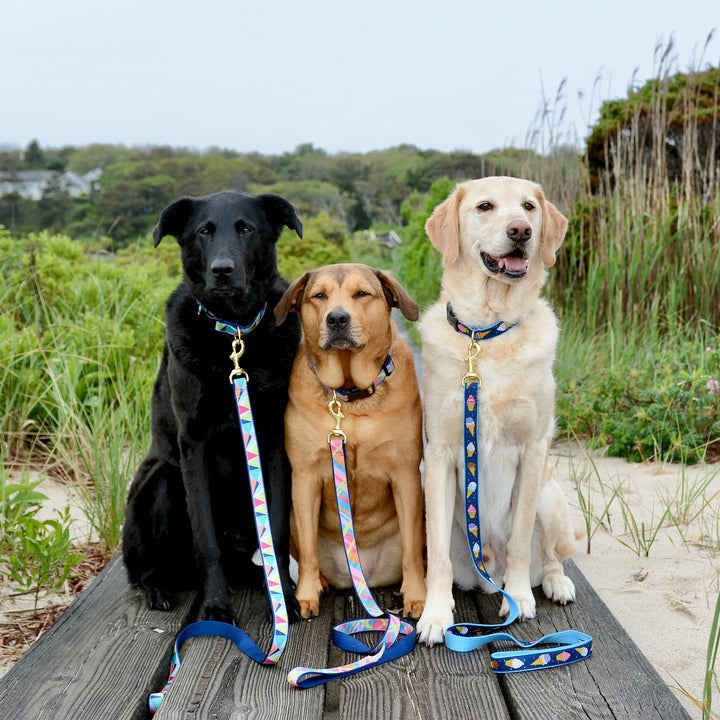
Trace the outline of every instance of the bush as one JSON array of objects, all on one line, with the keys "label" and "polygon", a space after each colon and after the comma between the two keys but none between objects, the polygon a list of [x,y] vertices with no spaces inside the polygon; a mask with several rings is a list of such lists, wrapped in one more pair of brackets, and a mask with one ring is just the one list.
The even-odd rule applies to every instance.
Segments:
[{"label": "bush", "polygon": [[623,457],[631,461],[659,460],[690,463],[720,458],[720,347],[716,341],[706,347],[696,341],[687,340],[674,347],[656,347],[643,356],[619,360],[613,364],[604,363],[588,364],[584,373],[575,372],[575,378],[559,388],[557,396],[558,431],[560,435],[567,434],[590,438],[592,447],[608,446],[608,454]]},{"label": "bush", "polygon": [[399,253],[400,279],[410,294],[418,303],[422,311],[437,299],[440,289],[440,280],[442,265],[441,255],[432,245],[425,232],[425,223],[432,213],[435,207],[444,201],[452,191],[456,183],[448,178],[443,178],[433,183],[428,193],[424,197],[414,192],[403,204],[400,211],[406,226],[397,230],[404,241]]}]

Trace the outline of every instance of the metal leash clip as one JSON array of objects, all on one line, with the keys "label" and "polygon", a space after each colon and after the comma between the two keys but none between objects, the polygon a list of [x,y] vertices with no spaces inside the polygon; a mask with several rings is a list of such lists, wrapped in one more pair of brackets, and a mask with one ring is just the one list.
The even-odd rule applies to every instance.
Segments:
[{"label": "metal leash clip", "polygon": [[481,349],[481,345],[472,336],[468,349],[467,354],[465,359],[468,365],[468,371],[464,376],[461,382],[461,388],[473,382],[477,382],[479,387],[482,385],[482,380],[478,373],[475,372],[473,366],[473,361],[479,356]]},{"label": "metal leash clip", "polygon": [[243,377],[247,380],[249,380],[247,373],[239,364],[239,360],[244,353],[245,345],[240,333],[238,332],[234,338],[232,344],[233,351],[229,357],[233,362],[234,368],[230,374],[229,378],[231,385],[235,377]]},{"label": "metal leash clip", "polygon": [[335,420],[335,428],[331,430],[328,436],[328,443],[330,443],[333,437],[340,437],[343,441],[347,440],[345,433],[341,428],[341,420],[345,417],[341,409],[341,403],[335,390],[333,390],[333,396],[331,400],[328,404],[328,409],[330,413]]}]

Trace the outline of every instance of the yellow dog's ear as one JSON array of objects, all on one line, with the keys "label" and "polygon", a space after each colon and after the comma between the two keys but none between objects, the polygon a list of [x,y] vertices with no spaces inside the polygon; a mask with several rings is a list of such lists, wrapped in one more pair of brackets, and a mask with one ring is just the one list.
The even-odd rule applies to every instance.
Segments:
[{"label": "yellow dog's ear", "polygon": [[290,312],[298,311],[301,300],[311,274],[307,272],[292,283],[285,292],[280,300],[274,309],[274,313],[277,325],[281,325],[285,320]]},{"label": "yellow dog's ear", "polygon": [[546,267],[551,267],[556,262],[556,253],[563,241],[568,227],[568,221],[566,217],[560,213],[554,205],[545,199],[544,194],[542,197],[543,221],[543,228],[541,244],[541,251],[543,263]]},{"label": "yellow dog's ear", "polygon": [[433,245],[442,253],[445,267],[453,266],[459,255],[460,247],[459,222],[458,215],[459,205],[465,193],[465,185],[458,185],[447,199],[435,208],[432,214],[425,224],[425,230]]}]

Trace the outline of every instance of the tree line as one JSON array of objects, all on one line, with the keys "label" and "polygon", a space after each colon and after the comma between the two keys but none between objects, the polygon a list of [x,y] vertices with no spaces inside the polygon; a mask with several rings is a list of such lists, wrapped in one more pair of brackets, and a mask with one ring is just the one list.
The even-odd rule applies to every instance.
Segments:
[{"label": "tree line", "polygon": [[215,148],[202,152],[170,147],[127,148],[123,146],[95,144],[84,147],[42,148],[36,139],[26,149],[0,151],[0,172],[15,173],[24,170],[51,170],[59,175],[70,171],[81,175],[97,168],[103,170],[94,192],[86,196],[72,197],[57,184],[49,183],[39,200],[31,200],[13,192],[0,196],[0,223],[17,235],[42,229],[61,230],[73,237],[107,238],[114,249],[125,245],[150,231],[163,207],[182,195],[202,195],[222,189],[277,193],[291,200],[303,218],[313,218],[322,213],[340,222],[348,233],[371,228],[381,228],[401,224],[401,205],[412,192],[425,193],[439,177],[458,179],[510,172],[531,152],[508,149],[484,155],[461,151],[446,153],[404,145],[376,152],[330,154],[308,143],[282,155],[246,154]]},{"label": "tree line", "polygon": [[[718,105],[720,94],[720,68],[709,67],[701,71],[665,73],[628,92],[627,98],[605,101],[583,147],[557,146],[541,154],[532,149],[505,148],[480,155],[461,150],[447,153],[406,144],[375,152],[330,154],[308,142],[278,156],[211,148],[202,152],[165,146],[138,147],[98,144],[81,147],[44,148],[35,139],[23,150],[0,150],[0,173],[41,170],[82,175],[99,168],[103,171],[91,194],[72,198],[61,183],[48,183],[40,200],[31,200],[14,191],[0,196],[0,223],[16,235],[43,229],[63,232],[75,238],[102,238],[113,250],[124,246],[149,232],[163,207],[179,196],[207,194],[222,189],[278,193],[293,202],[303,220],[326,216],[349,234],[372,228],[379,230],[406,225],[408,216],[403,203],[419,206],[435,181],[445,178],[452,182],[495,174],[525,176],[544,184],[546,191],[567,211],[592,212],[586,207],[574,208],[578,201],[571,189],[583,184],[569,180],[582,175],[589,181],[591,195],[601,195],[616,183],[612,172],[622,154],[633,167],[640,168],[650,159],[659,157],[667,194],[692,186],[698,194],[713,197],[720,174],[720,127]],[[634,141],[625,151],[628,136]]]}]

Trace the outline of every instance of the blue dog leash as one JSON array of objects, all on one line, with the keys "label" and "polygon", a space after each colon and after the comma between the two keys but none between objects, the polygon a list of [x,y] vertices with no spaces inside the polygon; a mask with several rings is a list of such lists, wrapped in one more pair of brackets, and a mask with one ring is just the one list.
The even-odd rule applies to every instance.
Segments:
[{"label": "blue dog leash", "polygon": [[487,328],[472,328],[459,322],[448,302],[447,309],[448,321],[459,332],[471,338],[467,355],[468,371],[462,381],[464,388],[465,505],[465,523],[468,546],[477,571],[482,578],[501,593],[508,603],[509,613],[505,621],[499,624],[466,623],[453,625],[447,628],[444,641],[449,649],[459,652],[469,652],[489,643],[503,641],[516,644],[521,650],[496,652],[491,654],[491,669],[497,673],[520,672],[565,665],[591,657],[593,646],[592,637],[575,629],[549,634],[533,642],[519,641],[506,632],[483,634],[488,629],[503,628],[515,621],[520,613],[517,603],[504,589],[497,586],[484,566],[479,515],[477,462],[478,401],[481,378],[474,370],[473,362],[482,350],[479,342],[500,336],[517,325],[501,322]]},{"label": "blue dog leash", "polygon": [[[273,612],[273,636],[270,650],[265,654],[244,631],[232,624],[215,621],[201,621],[190,624],[181,631],[175,641],[168,682],[160,692],[151,694],[149,698],[149,707],[152,714],[158,710],[181,665],[180,648],[185,641],[195,637],[212,635],[228,638],[234,642],[239,650],[260,664],[273,664],[278,661],[287,643],[288,629],[288,618],[272,536],[258,445],[247,386],[248,375],[239,365],[239,360],[245,350],[242,336],[254,330],[263,318],[267,306],[263,307],[250,325],[244,326],[214,318],[216,322],[215,329],[234,336],[231,358],[235,366],[229,378],[233,387],[247,465],[257,534],[267,589]],[[209,314],[198,302],[198,312]]]}]

